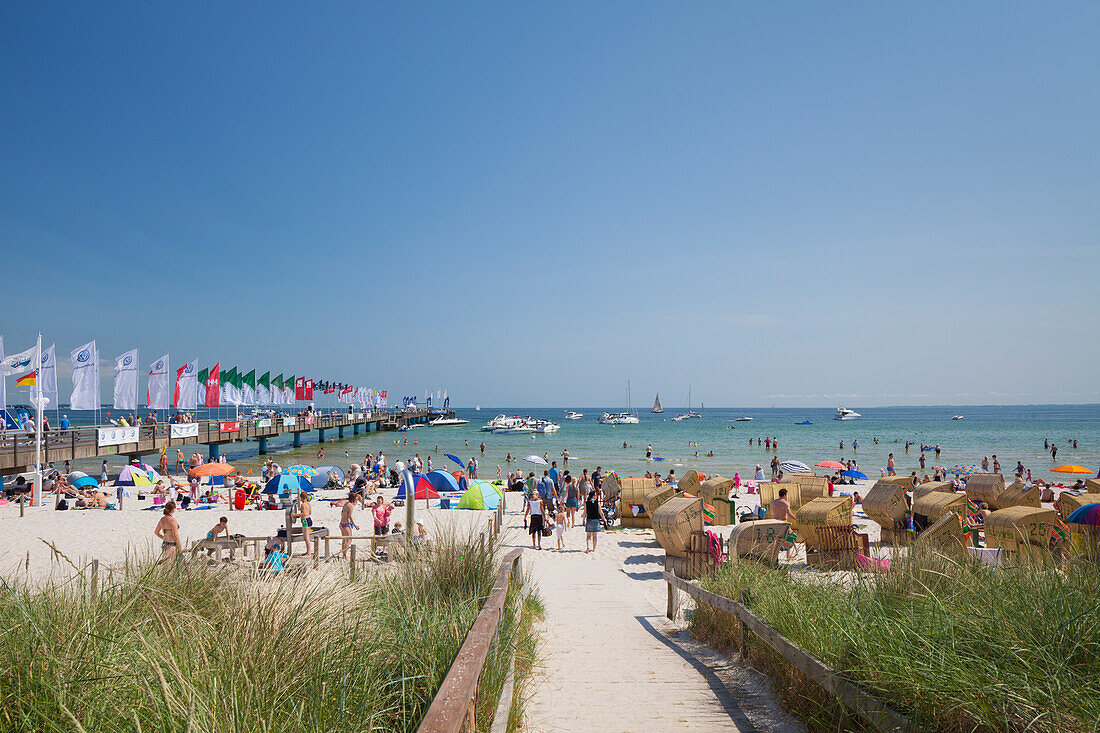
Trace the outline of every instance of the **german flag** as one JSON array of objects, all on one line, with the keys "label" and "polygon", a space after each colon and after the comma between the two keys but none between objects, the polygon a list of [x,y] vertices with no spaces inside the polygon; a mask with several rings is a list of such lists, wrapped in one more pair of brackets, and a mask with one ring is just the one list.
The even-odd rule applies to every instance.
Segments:
[{"label": "german flag", "polygon": [[36,385],[37,370],[32,370],[31,372],[18,378],[16,384],[17,387],[30,386]]}]

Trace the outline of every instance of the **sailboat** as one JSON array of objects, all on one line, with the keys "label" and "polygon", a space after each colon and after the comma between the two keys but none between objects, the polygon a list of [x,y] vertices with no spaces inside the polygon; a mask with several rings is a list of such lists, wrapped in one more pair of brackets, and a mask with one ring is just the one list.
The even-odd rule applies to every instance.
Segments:
[{"label": "sailboat", "polygon": [[663,413],[664,411],[659,399],[659,392],[655,397],[654,403],[652,409],[649,411],[652,413]]},{"label": "sailboat", "polygon": [[688,419],[697,419],[702,418],[702,414],[694,411],[690,409],[691,399],[691,388],[689,385],[689,392],[686,411],[683,413],[673,418],[673,421],[682,421]]},{"label": "sailboat", "polygon": [[626,412],[616,413],[609,413],[605,412],[598,420],[599,423],[608,425],[631,424],[637,424],[640,422],[636,412],[632,407],[630,393],[630,383],[628,380],[627,387],[627,400],[628,406]]}]

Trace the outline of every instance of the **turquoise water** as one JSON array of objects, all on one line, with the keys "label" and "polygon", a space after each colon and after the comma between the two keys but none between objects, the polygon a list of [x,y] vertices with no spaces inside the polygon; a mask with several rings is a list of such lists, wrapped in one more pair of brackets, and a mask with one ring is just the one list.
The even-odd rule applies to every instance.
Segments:
[{"label": "turquoise water", "polygon": [[[1038,478],[1068,478],[1048,472],[1054,465],[1077,463],[1095,472],[1100,464],[1100,405],[1079,406],[1005,406],[856,408],[864,417],[854,421],[833,421],[834,409],[706,409],[703,419],[672,422],[678,410],[672,407],[659,416],[640,411],[640,425],[603,426],[595,420],[606,408],[573,408],[585,415],[578,421],[564,420],[564,409],[490,408],[457,410],[458,416],[471,421],[468,426],[440,428],[422,427],[403,433],[369,433],[326,444],[324,463],[360,462],[366,453],[382,450],[390,458],[431,455],[434,467],[455,468],[442,454],[450,452],[466,460],[478,456],[481,476],[495,476],[497,464],[507,473],[506,455],[548,454],[552,459],[568,448],[571,468],[603,466],[626,475],[641,475],[649,468],[682,471],[693,467],[707,473],[751,473],[758,462],[766,468],[773,454],[755,446],[755,438],[779,438],[779,460],[797,459],[811,466],[819,461],[855,459],[863,471],[873,478],[885,467],[888,453],[894,451],[898,473],[919,470],[919,443],[940,444],[942,451],[939,461],[927,454],[927,473],[935,466],[976,463],[997,453],[1005,473],[1013,472],[1018,459]],[[480,432],[480,427],[498,413],[529,415],[557,421],[562,430],[550,435],[498,435]],[[291,437],[270,441],[270,451],[280,463],[305,462],[318,465],[316,433],[303,435],[303,448],[290,449]],[[262,465],[254,442],[222,446],[231,463],[246,468]],[[1056,464],[1043,449],[1044,437],[1060,447]],[[647,443],[666,461],[648,463],[644,457]],[[754,422],[733,423],[740,414],[754,417]],[[917,443],[906,456],[903,445],[906,439]],[[801,427],[794,423],[808,419],[815,424]],[[964,414],[964,421],[951,421],[954,414]],[[478,450],[482,440],[487,444],[484,456]],[[1068,442],[1075,437],[1079,444],[1075,451]],[[858,452],[851,449],[852,440],[859,440]]]}]

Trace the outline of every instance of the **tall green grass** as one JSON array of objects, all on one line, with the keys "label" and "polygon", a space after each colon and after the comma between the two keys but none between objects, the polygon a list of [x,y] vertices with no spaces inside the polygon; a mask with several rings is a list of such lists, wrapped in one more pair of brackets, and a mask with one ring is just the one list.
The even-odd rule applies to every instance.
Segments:
[{"label": "tall green grass", "polygon": [[[748,562],[734,563],[700,581],[709,590],[737,600],[746,587],[753,596],[751,608],[770,625],[829,665],[857,681],[918,724],[934,731],[1095,731],[1100,722],[1100,574],[1094,565],[1072,564],[1060,569],[1039,565],[997,569],[925,553],[895,565],[891,573],[861,577],[855,582],[824,582],[819,574],[798,579],[792,572]],[[758,641],[750,642],[749,656],[770,671],[787,700],[818,729],[850,729],[860,727],[833,700]],[[739,647],[740,628],[729,616],[701,604],[690,620],[695,633],[721,646]]]},{"label": "tall green grass", "polygon": [[[83,581],[44,587],[7,582],[0,591],[0,731],[157,731],[202,732],[301,731],[415,731],[492,586],[500,558],[494,542],[442,538],[411,561],[391,562],[349,583],[346,572],[317,573],[301,578],[248,579],[240,570],[185,562],[156,566],[132,562],[105,582],[93,602]],[[519,644],[520,627],[514,623],[505,626],[493,653],[499,655]],[[487,673],[481,694],[495,703],[504,674]],[[514,618],[525,594],[513,587],[506,616]]]}]

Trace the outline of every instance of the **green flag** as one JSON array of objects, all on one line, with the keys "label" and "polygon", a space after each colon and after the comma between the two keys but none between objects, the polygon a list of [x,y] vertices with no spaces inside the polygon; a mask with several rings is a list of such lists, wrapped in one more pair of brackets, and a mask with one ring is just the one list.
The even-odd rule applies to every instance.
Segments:
[{"label": "green flag", "polygon": [[242,376],[242,383],[255,389],[256,383],[256,378],[255,371],[254,369]]},{"label": "green flag", "polygon": [[282,390],[284,385],[283,379],[283,375],[281,373],[272,380],[272,385],[277,389]]},{"label": "green flag", "polygon": [[270,372],[266,372],[258,378],[257,383],[262,386],[266,388],[270,388]]},{"label": "green flag", "polygon": [[197,381],[203,394],[205,395],[206,383],[208,379],[209,373],[209,368],[204,368],[198,372]]}]

